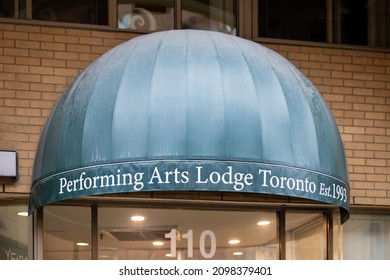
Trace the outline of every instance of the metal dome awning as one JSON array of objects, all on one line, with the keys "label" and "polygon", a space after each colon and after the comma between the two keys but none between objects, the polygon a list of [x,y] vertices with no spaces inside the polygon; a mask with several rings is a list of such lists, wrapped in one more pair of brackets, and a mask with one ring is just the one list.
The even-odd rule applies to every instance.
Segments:
[{"label": "metal dome awning", "polygon": [[344,150],[338,129],[330,112],[316,89],[292,64],[274,52],[255,43],[237,37],[215,32],[190,30],[176,30],[140,36],[116,47],[91,64],[71,85],[54,108],[42,134],[35,161],[30,203],[31,210],[56,201],[78,197],[110,193],[169,190],[216,191],[259,193],[299,197],[337,205],[342,209],[343,220],[348,219],[349,199],[348,178]]}]

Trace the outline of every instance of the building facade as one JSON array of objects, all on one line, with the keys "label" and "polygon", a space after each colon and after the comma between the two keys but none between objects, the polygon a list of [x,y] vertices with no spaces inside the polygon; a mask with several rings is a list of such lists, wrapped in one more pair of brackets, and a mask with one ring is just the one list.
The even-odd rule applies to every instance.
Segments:
[{"label": "building facade", "polygon": [[[80,1],[67,5],[58,1],[29,1],[2,1],[0,24],[0,150],[17,152],[17,178],[0,178],[0,259],[132,259],[165,258],[169,248],[155,249],[157,245],[141,243],[140,238],[152,241],[147,235],[160,236],[169,229],[157,227],[157,222],[143,222],[142,231],[123,232],[119,217],[127,218],[128,213],[147,215],[159,220],[174,216],[178,217],[165,222],[173,226],[168,238],[175,239],[180,224],[192,219],[193,224],[180,229],[183,243],[193,239],[195,248],[191,255],[190,246],[175,253],[177,258],[200,258],[303,259],[390,259],[390,207],[390,5],[388,1],[323,1],[322,5],[313,7],[302,1],[291,7],[287,1]],[[40,136],[51,111],[68,87],[83,70],[104,53],[128,40],[149,32],[182,28],[209,29],[231,34],[251,40],[272,49],[292,62],[316,87],[332,112],[343,140],[348,164],[350,191],[349,199],[351,218],[341,226],[340,217],[334,207],[287,197],[211,192],[154,192],[118,195],[111,197],[75,199],[47,206],[28,218],[15,215],[21,211],[26,211],[31,187],[34,161]],[[230,245],[221,245],[217,242],[217,253],[212,255],[214,232],[234,232],[235,226],[224,228],[229,222],[226,217],[244,229],[248,220],[268,221],[272,226],[253,238],[260,247],[234,238],[234,233],[223,236]],[[74,238],[67,235],[67,228],[78,234]],[[122,241],[131,243],[131,249],[124,247]],[[248,229],[245,235],[253,234],[253,230]]]}]

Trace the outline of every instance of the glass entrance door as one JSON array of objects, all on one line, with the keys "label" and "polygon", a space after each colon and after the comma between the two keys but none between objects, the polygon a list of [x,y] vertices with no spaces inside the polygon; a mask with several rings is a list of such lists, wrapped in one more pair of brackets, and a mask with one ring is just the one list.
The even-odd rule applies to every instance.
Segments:
[{"label": "glass entrance door", "polygon": [[276,212],[254,211],[227,211],[205,210],[169,209],[156,209],[116,208],[100,207],[98,224],[99,230],[99,259],[229,259],[278,259],[277,225]]},{"label": "glass entrance door", "polygon": [[34,255],[41,259],[89,259],[112,260],[205,260],[209,259],[220,260],[263,260],[288,259],[323,259],[332,258],[331,248],[334,242],[328,239],[333,230],[328,223],[327,215],[333,215],[325,209],[315,209],[295,210],[287,207],[263,208],[257,205],[244,203],[241,205],[228,203],[221,205],[217,203],[202,204],[190,206],[185,203],[165,205],[162,201],[158,204],[148,200],[143,203],[95,203],[80,205],[50,205],[43,208],[42,228],[43,234],[37,233],[42,239],[34,250],[42,251],[42,255]]}]

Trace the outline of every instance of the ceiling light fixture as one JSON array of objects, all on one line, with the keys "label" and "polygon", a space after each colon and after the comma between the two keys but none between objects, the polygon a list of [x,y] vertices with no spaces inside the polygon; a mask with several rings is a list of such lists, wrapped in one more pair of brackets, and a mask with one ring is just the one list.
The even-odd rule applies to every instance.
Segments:
[{"label": "ceiling light fixture", "polygon": [[243,254],[243,252],[233,252],[233,255],[238,256],[244,255]]},{"label": "ceiling light fixture", "polygon": [[267,220],[261,220],[263,221],[259,221],[257,224],[257,225],[262,226],[266,226],[270,224],[271,222]]},{"label": "ceiling light fixture", "polygon": [[84,246],[89,246],[89,243],[83,242],[77,242],[76,245],[79,246],[83,247]]},{"label": "ceiling light fixture", "polygon": [[231,239],[233,240],[229,240],[229,244],[234,245],[241,243],[240,242],[240,240],[236,239]]},{"label": "ceiling light fixture", "polygon": [[145,217],[144,216],[134,215],[136,216],[132,216],[131,219],[133,221],[138,222],[146,220],[145,219]]},{"label": "ceiling light fixture", "polygon": [[160,241],[154,241],[153,244],[155,246],[163,246],[164,244],[164,242]]},{"label": "ceiling light fixture", "polygon": [[28,212],[24,211],[19,212],[17,214],[18,216],[27,217],[28,216]]}]

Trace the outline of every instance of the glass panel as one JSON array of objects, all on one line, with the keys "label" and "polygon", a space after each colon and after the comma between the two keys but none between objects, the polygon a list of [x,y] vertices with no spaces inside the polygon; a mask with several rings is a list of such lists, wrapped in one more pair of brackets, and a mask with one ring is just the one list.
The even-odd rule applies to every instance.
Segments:
[{"label": "glass panel", "polygon": [[258,11],[259,19],[259,36],[264,37],[297,40],[324,42],[331,41],[335,43],[386,47],[390,46],[390,0],[321,0],[317,1],[305,0],[298,0],[294,1],[284,0],[259,0],[259,6]]},{"label": "glass panel", "polygon": [[311,41],[326,42],[327,36],[326,30],[327,22],[327,15],[326,0],[315,1],[309,0],[259,0],[259,35],[263,37]]},{"label": "glass panel", "polygon": [[334,31],[335,42],[346,44],[377,46],[390,46],[390,0],[335,0],[334,3],[335,24]]},{"label": "glass panel", "polygon": [[0,260],[8,260],[27,259],[28,252],[27,248],[28,238],[28,218],[26,215],[27,207],[26,203],[21,205],[0,205]]},{"label": "glass panel", "polygon": [[237,18],[237,0],[231,0],[225,1],[219,0],[182,0],[182,29],[196,29],[217,31],[235,35],[237,31],[236,16]]},{"label": "glass panel", "polygon": [[[103,207],[99,209],[99,259],[276,259],[278,255],[276,212],[215,211],[207,210],[163,209],[107,208]],[[258,225],[258,221],[263,221],[263,225]],[[137,215],[136,221],[131,219]],[[168,255],[172,253],[177,256]],[[157,241],[162,243],[153,243]]]},{"label": "glass panel", "polygon": [[38,20],[65,22],[76,23],[93,24],[108,25],[108,12],[107,0],[32,0],[32,18]]},{"label": "glass panel", "polygon": [[15,1],[13,0],[0,0],[0,17],[14,18],[16,17],[15,12]]},{"label": "glass panel", "polygon": [[174,0],[118,0],[118,28],[143,31],[154,31],[169,30],[174,28]]},{"label": "glass panel", "polygon": [[43,259],[62,260],[69,260],[73,259],[78,260],[82,260],[91,259],[91,210],[89,207],[69,206],[45,206],[44,210],[43,227],[44,225],[43,246]]},{"label": "glass panel", "polygon": [[390,260],[390,216],[386,215],[352,215],[350,219],[343,225],[343,251],[344,259],[355,260]]},{"label": "glass panel", "polygon": [[18,18],[22,19],[26,19],[27,16],[26,11],[27,7],[26,6],[27,3],[25,2],[29,0],[19,0],[18,4],[19,4],[18,8],[19,10],[19,14]]},{"label": "glass panel", "polygon": [[324,230],[324,222],[323,213],[286,212],[286,259],[305,260],[321,260],[326,259],[326,236]]},{"label": "glass panel", "polygon": [[366,11],[367,0],[336,0],[335,9],[336,26],[335,27],[335,36],[337,37],[335,41],[340,43],[347,44],[363,45],[367,45],[367,9]]}]

